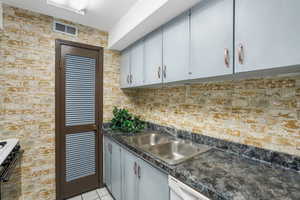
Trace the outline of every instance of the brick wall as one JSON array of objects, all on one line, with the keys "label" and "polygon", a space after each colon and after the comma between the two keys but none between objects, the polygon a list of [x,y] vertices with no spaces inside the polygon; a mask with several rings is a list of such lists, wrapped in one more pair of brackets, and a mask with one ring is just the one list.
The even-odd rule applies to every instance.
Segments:
[{"label": "brick wall", "polygon": [[181,129],[226,140],[296,155],[300,156],[300,75],[294,74],[293,76],[285,77],[278,77],[218,82],[194,84],[188,86],[168,87],[153,89],[138,89],[133,100],[135,108],[130,110],[141,116],[145,120],[162,125],[175,127]]},{"label": "brick wall", "polygon": [[[18,137],[25,152],[20,168],[17,169],[10,184],[5,184],[3,190],[5,196],[4,200],[17,199],[33,200],[37,199],[46,200],[46,199],[53,200],[55,197],[55,126],[55,95],[54,91],[55,83],[55,39],[64,39],[103,47],[107,47],[108,34],[104,32],[88,27],[63,21],[70,24],[75,25],[79,28],[78,37],[71,37],[63,34],[52,32],[52,26],[53,18],[48,16],[4,5],[4,30],[0,32],[0,139]],[[112,109],[114,105],[118,105],[122,102],[126,102],[126,98],[123,93],[119,88],[119,64],[120,56],[118,52],[105,49],[104,54],[104,121],[108,121],[111,117]]]}]

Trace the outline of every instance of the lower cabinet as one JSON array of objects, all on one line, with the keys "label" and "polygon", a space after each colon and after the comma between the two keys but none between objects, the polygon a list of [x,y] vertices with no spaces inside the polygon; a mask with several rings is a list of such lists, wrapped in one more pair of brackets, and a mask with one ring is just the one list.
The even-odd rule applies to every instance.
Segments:
[{"label": "lower cabinet", "polygon": [[137,158],[132,154],[125,150],[123,150],[123,194],[123,200],[137,200],[137,180],[138,182],[137,175],[137,166],[138,168],[137,162]]},{"label": "lower cabinet", "polygon": [[104,154],[103,158],[105,159],[103,161],[104,165],[104,182],[109,190],[111,191],[111,159],[111,143],[107,137],[104,137],[104,151],[103,149]]},{"label": "lower cabinet", "polygon": [[122,172],[121,167],[122,169],[121,162],[121,154],[122,150],[120,146],[110,140],[109,138],[105,137],[104,140],[104,171],[104,182],[106,185],[108,189],[115,198],[117,200],[122,200]]},{"label": "lower cabinet", "polygon": [[[110,154],[105,151],[105,162],[110,162],[110,164],[105,163],[105,182],[113,196],[117,200],[169,200],[168,176],[141,159],[137,157],[109,139],[105,138],[104,142],[112,145]],[[108,171],[111,175],[110,177],[106,175]],[[106,159],[110,155],[112,159]],[[111,182],[111,188],[109,188],[110,180]],[[110,169],[106,170],[108,166]]]},{"label": "lower cabinet", "polygon": [[115,199],[118,200],[122,200],[122,164],[121,160],[122,160],[121,156],[122,150],[120,146],[113,142],[112,143],[112,148],[111,167],[111,183],[112,187],[111,192]]},{"label": "lower cabinet", "polygon": [[138,182],[137,186],[138,190],[138,200],[169,200],[168,176],[157,169],[153,167],[144,161],[139,159],[138,162]]}]

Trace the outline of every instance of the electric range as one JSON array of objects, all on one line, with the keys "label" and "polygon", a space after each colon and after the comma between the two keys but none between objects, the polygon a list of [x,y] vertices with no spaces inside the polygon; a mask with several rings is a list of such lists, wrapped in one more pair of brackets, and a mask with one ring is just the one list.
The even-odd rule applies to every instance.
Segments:
[{"label": "electric range", "polygon": [[1,141],[0,142],[0,182],[3,182],[8,181],[11,172],[15,166],[15,164],[17,161],[19,157],[20,153],[20,147],[19,140],[17,139],[9,139]]}]

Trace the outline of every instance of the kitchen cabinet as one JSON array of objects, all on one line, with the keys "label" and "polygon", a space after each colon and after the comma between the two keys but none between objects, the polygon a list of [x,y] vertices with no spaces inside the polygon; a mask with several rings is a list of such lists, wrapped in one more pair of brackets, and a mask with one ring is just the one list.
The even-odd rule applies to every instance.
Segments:
[{"label": "kitchen cabinet", "polygon": [[172,20],[163,27],[163,82],[165,83],[178,81],[187,79],[188,74],[189,58],[189,12],[186,12]]},{"label": "kitchen cabinet", "polygon": [[131,83],[131,87],[135,86],[139,86],[143,85],[144,81],[144,44],[143,40],[141,40],[133,45],[130,49],[130,61],[131,59],[130,65]]},{"label": "kitchen cabinet", "polygon": [[117,144],[113,142],[111,142],[112,146],[111,161],[111,192],[115,199],[118,200],[122,200],[122,172],[121,157],[122,151],[121,147]]},{"label": "kitchen cabinet", "polygon": [[115,198],[117,200],[122,200],[122,175],[121,156],[122,150],[120,146],[114,142],[112,142],[109,138],[105,137],[104,138],[104,167],[105,171],[104,176],[104,182],[109,190]]},{"label": "kitchen cabinet", "polygon": [[146,162],[138,158],[126,150],[123,150],[123,178],[124,176],[123,182],[124,200],[153,200],[151,199],[160,200],[165,200],[169,199],[168,176]]},{"label": "kitchen cabinet", "polygon": [[130,64],[130,49],[125,49],[121,54],[121,60],[120,77],[120,82],[121,88],[125,88],[130,87],[131,83]]},{"label": "kitchen cabinet", "polygon": [[[105,146],[111,146],[111,153],[110,153],[110,148],[105,148],[109,151],[105,151],[105,182],[107,186],[112,185],[109,189],[113,196],[117,200],[150,200],[154,199],[159,200],[165,200],[169,199],[168,177],[164,173],[157,169],[153,167],[145,161],[137,157],[133,154],[124,149],[119,145],[109,139],[105,137]],[[109,184],[110,178],[111,180],[111,184]],[[110,174],[111,178],[107,175]]]},{"label": "kitchen cabinet", "polygon": [[261,70],[286,66],[300,65],[300,39],[299,35],[300,29],[299,16],[300,0],[239,0],[236,1],[235,28],[235,41],[236,57],[235,62],[236,72],[245,72],[257,70]]},{"label": "kitchen cabinet", "polygon": [[111,144],[108,138],[104,137],[104,169],[104,182],[109,190],[112,191],[111,184],[111,153]]},{"label": "kitchen cabinet", "polygon": [[166,200],[170,199],[169,196],[168,179],[167,175],[158,170],[147,163],[145,161],[138,159],[138,168],[137,172],[138,180],[138,196],[137,200]]},{"label": "kitchen cabinet", "polygon": [[194,79],[212,77],[224,75],[233,74],[233,24],[233,8],[234,10],[233,0],[213,0],[209,1],[202,1],[191,9],[191,15],[190,19],[191,23],[191,43],[190,41],[191,49],[191,61],[189,69],[189,79]]},{"label": "kitchen cabinet", "polygon": [[124,150],[123,153],[123,178],[124,176],[123,183],[124,200],[137,200],[137,158],[126,150]]},{"label": "kitchen cabinet", "polygon": [[162,83],[162,31],[163,30],[159,29],[155,31],[146,36],[145,40],[144,41],[144,67],[145,81],[145,85],[148,85]]},{"label": "kitchen cabinet", "polygon": [[212,0],[208,1],[202,1],[191,8],[189,12],[182,14],[148,35],[132,47],[129,59],[126,50],[122,59],[121,79],[122,87],[150,86],[165,83],[170,83],[182,81],[186,83],[193,80],[237,74],[241,72],[254,72],[263,70],[280,68],[280,70],[273,70],[280,72],[289,72],[289,69],[297,69],[300,63],[300,58],[299,54],[300,46],[300,39],[299,35],[300,29],[299,16],[298,11],[300,7],[300,1],[298,0],[222,0]]}]

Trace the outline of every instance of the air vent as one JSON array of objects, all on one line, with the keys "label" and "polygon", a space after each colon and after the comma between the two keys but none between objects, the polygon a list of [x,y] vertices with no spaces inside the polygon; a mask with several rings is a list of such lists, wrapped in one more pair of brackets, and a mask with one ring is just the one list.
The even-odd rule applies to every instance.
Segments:
[{"label": "air vent", "polygon": [[74,36],[77,36],[77,33],[78,31],[76,27],[72,26],[59,22],[56,22],[55,20],[54,25],[53,27],[55,32],[58,32]]}]

